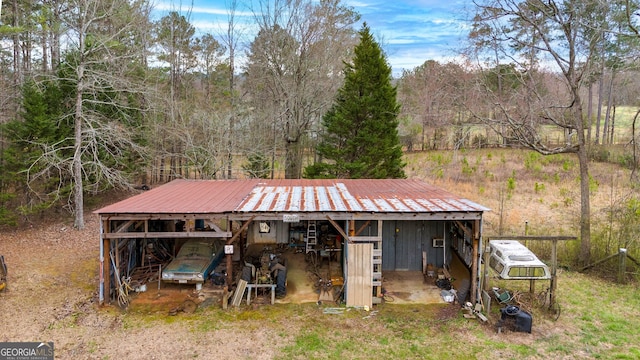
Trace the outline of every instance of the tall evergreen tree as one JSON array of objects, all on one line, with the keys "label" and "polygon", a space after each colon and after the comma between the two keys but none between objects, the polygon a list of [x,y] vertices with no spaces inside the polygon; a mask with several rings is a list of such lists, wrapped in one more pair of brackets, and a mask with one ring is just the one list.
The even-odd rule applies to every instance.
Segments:
[{"label": "tall evergreen tree", "polygon": [[[0,224],[10,223],[15,220],[15,214],[30,215],[55,204],[67,189],[63,189],[65,181],[61,167],[50,167],[46,165],[49,159],[70,156],[69,150],[71,146],[69,139],[72,134],[71,128],[61,118],[69,99],[63,92],[57,81],[41,80],[38,85],[34,80],[27,80],[22,88],[22,104],[19,117],[0,126],[7,142],[7,147],[3,149],[3,162],[0,166],[0,181],[2,185],[0,199]],[[59,147],[59,152],[52,151]]]},{"label": "tall evergreen tree", "polygon": [[321,161],[309,166],[305,170],[305,177],[312,178],[405,178],[402,151],[398,134],[398,121],[399,106],[396,100],[396,87],[391,84],[391,69],[378,43],[374,40],[369,28],[365,22],[359,33],[361,42],[354,49],[354,58],[352,63],[345,63],[344,71],[345,82],[331,108],[325,115],[322,122],[325,132],[316,150]]}]

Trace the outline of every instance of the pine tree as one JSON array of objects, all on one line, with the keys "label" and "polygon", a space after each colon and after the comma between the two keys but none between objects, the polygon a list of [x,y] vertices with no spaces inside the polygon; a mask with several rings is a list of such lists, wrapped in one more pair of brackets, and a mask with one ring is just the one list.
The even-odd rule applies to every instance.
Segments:
[{"label": "pine tree", "polygon": [[37,83],[30,79],[22,85],[22,102],[19,117],[0,126],[6,141],[6,146],[2,152],[2,161],[0,165],[0,224],[15,224],[19,214],[24,215],[34,214],[54,204],[63,196],[51,195],[60,191],[62,181],[60,169],[47,169],[43,159],[73,155],[66,152],[54,153],[50,151],[55,145],[65,150],[70,144],[66,140],[72,135],[71,128],[60,118],[67,100],[56,80],[41,80]]},{"label": "pine tree", "polygon": [[325,133],[316,150],[321,161],[309,166],[305,170],[305,177],[312,178],[405,178],[402,151],[398,134],[398,118],[399,106],[396,100],[396,87],[391,85],[391,70],[380,47],[373,38],[366,23],[359,32],[360,42],[354,49],[354,58],[352,63],[345,63],[344,71],[345,82],[331,108],[325,115],[322,122]]}]

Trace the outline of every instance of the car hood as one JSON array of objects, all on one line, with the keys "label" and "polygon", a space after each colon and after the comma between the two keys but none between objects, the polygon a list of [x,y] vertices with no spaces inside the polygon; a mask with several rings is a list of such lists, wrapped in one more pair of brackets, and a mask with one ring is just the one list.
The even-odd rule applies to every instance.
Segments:
[{"label": "car hood", "polygon": [[211,261],[211,258],[197,257],[191,257],[187,258],[182,258],[176,259],[168,264],[163,270],[163,272],[186,273],[200,273],[204,272]]}]

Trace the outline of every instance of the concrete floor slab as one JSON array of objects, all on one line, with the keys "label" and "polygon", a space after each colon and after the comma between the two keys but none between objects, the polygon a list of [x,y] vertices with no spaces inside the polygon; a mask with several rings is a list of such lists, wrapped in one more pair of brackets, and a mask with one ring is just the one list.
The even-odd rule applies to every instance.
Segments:
[{"label": "concrete floor slab", "polygon": [[[287,283],[286,296],[280,299],[276,299],[276,303],[316,303],[320,298],[320,293],[317,286],[318,280],[322,278],[342,279],[342,269],[339,258],[330,262],[325,258],[314,266],[303,253],[297,252],[293,249],[286,249],[278,255],[286,259],[287,267]],[[441,295],[441,290],[436,286],[434,277],[426,277],[419,271],[384,271],[382,287],[385,295],[384,303],[395,304],[422,304],[445,303]],[[220,304],[222,292],[222,286],[212,286],[208,281],[200,292],[196,292],[193,285],[162,284],[161,290],[156,290],[150,284],[149,291],[139,294],[132,305],[153,308],[171,309],[177,306],[187,299],[199,296],[203,301],[202,306]],[[252,303],[269,303],[270,294],[264,290],[258,298],[252,297]],[[337,300],[341,287],[334,287],[334,293]],[[327,304],[326,298],[323,303]]]},{"label": "concrete floor slab", "polygon": [[[319,298],[319,291],[313,287],[320,277],[342,278],[342,271],[339,261],[320,261],[317,267],[313,267],[306,261],[304,253],[296,253],[289,251],[282,255],[287,259],[287,297],[277,300],[278,303],[300,303],[317,302]],[[389,271],[383,273],[383,288],[386,292],[386,301],[401,304],[410,304],[414,303],[428,304],[445,302],[441,296],[441,290],[435,284],[435,278],[424,277],[420,271]]]},{"label": "concrete floor slab", "polygon": [[387,271],[383,273],[383,279],[382,286],[385,293],[385,303],[402,304],[422,304],[445,303],[441,295],[441,290],[435,284],[435,278],[426,277],[419,271]]}]

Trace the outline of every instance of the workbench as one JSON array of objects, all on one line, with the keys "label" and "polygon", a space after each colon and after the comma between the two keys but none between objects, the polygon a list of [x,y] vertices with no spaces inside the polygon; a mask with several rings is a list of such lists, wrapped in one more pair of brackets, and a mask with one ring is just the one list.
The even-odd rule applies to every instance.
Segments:
[{"label": "workbench", "polygon": [[256,298],[257,296],[257,289],[260,288],[271,288],[271,304],[275,304],[275,294],[276,284],[248,284],[246,285],[247,289],[247,305],[250,305],[252,289],[256,288],[255,289],[256,293]]},{"label": "workbench", "polygon": [[340,248],[325,248],[319,250],[320,254],[320,257],[323,258],[329,259],[329,261],[338,261],[339,259],[339,253],[343,250]]}]

